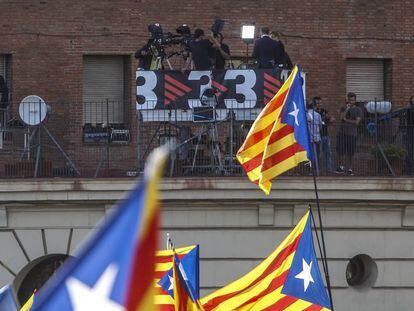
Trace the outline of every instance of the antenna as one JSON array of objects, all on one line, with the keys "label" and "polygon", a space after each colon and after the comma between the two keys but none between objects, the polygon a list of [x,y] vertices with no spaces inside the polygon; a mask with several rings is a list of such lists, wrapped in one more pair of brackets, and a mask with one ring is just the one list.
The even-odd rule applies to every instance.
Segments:
[{"label": "antenna", "polygon": [[28,95],[19,103],[19,116],[24,123],[30,126],[28,130],[28,134],[31,134],[25,137],[25,147],[21,158],[22,160],[25,153],[29,159],[32,150],[35,150],[35,162],[34,177],[38,177],[42,146],[42,132],[45,132],[46,134],[64,157],[71,168],[79,175],[81,174],[72,161],[45,125],[44,122],[51,111],[51,107],[40,97],[36,95]]},{"label": "antenna", "polygon": [[50,106],[40,97],[36,95],[29,95],[22,100],[19,105],[19,115],[21,119],[24,123],[28,125],[33,126],[37,125],[43,122],[51,111]]}]

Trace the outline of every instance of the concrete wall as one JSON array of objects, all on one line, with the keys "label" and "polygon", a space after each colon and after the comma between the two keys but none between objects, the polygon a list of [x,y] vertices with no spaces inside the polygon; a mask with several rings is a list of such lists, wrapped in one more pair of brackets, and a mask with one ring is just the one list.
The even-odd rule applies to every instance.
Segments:
[{"label": "concrete wall", "polygon": [[[412,296],[414,292],[414,214],[414,181],[409,179],[332,179],[321,179],[319,184],[330,271],[336,310],[412,310]],[[276,183],[270,197],[265,197],[244,179],[183,179],[179,180],[165,179],[160,186],[163,199],[161,245],[165,245],[165,233],[170,232],[177,246],[198,243],[201,248],[201,278],[202,294],[206,294],[236,279],[253,268],[276,247],[304,213],[307,204],[312,198],[312,181],[306,178],[298,179],[285,178]],[[47,253],[71,253],[115,201],[121,197],[133,185],[133,181],[121,180],[58,180],[54,181],[30,181],[0,182],[0,195],[2,208],[0,208],[0,285],[10,282],[27,262]],[[345,270],[349,259],[358,254],[367,254],[373,258],[378,268],[378,274],[371,287],[357,288],[347,286]]]}]

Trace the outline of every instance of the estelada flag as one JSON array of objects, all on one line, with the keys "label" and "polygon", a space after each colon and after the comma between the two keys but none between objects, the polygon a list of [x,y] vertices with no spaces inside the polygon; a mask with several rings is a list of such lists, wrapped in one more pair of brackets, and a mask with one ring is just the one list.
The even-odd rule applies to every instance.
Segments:
[{"label": "estelada flag", "polygon": [[76,255],[76,259],[66,261],[60,270],[40,290],[30,311],[47,310],[53,311],[86,310],[126,311],[146,310],[151,311],[155,309],[154,302],[154,293],[155,255],[158,235],[157,228],[159,216],[157,185],[168,153],[168,147],[163,147],[155,149],[152,154],[146,166],[143,180],[129,194],[128,198],[119,206],[113,209],[112,214],[105,219],[102,226]]},{"label": "estelada flag", "polygon": [[272,183],[272,179],[292,168],[296,166],[301,162],[312,160],[312,150],[308,131],[304,98],[302,87],[303,80],[300,75],[300,71],[296,65],[289,77],[274,97],[264,108],[254,122],[244,142],[237,153],[237,158],[246,172],[249,179],[258,185],[266,194],[270,193]]},{"label": "estelada flag", "polygon": [[174,299],[175,311],[204,311],[204,310],[200,302],[196,297],[191,287],[188,282],[188,278],[180,261],[177,255],[178,254],[174,254],[173,265],[173,283]]},{"label": "estelada flag", "polygon": [[309,210],[293,230],[277,248],[276,250],[254,269],[236,281],[212,293],[201,300],[203,306],[206,311],[251,310],[285,310],[326,311],[331,309],[330,303],[318,265],[312,235]]},{"label": "estelada flag", "polygon": [[191,246],[178,248],[167,250],[161,250],[156,252],[155,283],[156,290],[155,297],[155,302],[158,311],[174,311],[174,307],[173,274],[173,266],[174,252],[178,257],[188,279],[188,283],[192,290],[196,299],[199,299],[199,245],[193,245]]}]

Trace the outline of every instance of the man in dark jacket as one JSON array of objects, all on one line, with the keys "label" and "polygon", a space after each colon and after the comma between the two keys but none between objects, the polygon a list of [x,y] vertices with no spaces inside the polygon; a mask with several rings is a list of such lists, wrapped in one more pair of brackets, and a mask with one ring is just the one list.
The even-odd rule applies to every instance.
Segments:
[{"label": "man in dark jacket", "polygon": [[[7,110],[9,103],[9,90],[6,82],[3,76],[1,74],[0,76],[0,127],[4,126],[7,123],[8,119],[8,108]],[[0,142],[3,138],[3,133],[0,133]]]},{"label": "man in dark jacket", "polygon": [[[206,38],[202,29],[196,29],[194,32],[194,40],[191,41],[190,46],[191,58],[194,64],[194,70],[211,70],[213,66],[213,62],[212,59],[215,54],[214,48],[216,43],[213,44],[211,38]],[[219,46],[216,47],[219,48]]]},{"label": "man in dark jacket", "polygon": [[283,58],[285,54],[283,45],[279,42],[272,39],[269,34],[269,28],[263,27],[261,30],[261,38],[255,41],[255,43],[252,57],[257,59],[258,63],[258,68],[264,69],[268,69],[273,68],[278,65],[283,63]]},{"label": "man in dark jacket", "polygon": [[291,69],[293,68],[293,64],[286,50],[282,41],[281,40],[281,33],[277,31],[273,31],[270,33],[270,37],[277,42],[281,44],[282,48],[283,48],[284,54],[280,62],[280,63],[284,69]]},{"label": "man in dark jacket", "polygon": [[1,74],[0,77],[0,94],[1,92],[0,101],[0,108],[4,109],[7,108],[7,107],[9,103],[9,92],[7,84],[3,76]]},{"label": "man in dark jacket", "polygon": [[151,68],[151,64],[153,59],[153,55],[152,53],[150,39],[143,47],[138,50],[134,53],[135,58],[139,60],[138,68],[142,70],[150,70]]}]

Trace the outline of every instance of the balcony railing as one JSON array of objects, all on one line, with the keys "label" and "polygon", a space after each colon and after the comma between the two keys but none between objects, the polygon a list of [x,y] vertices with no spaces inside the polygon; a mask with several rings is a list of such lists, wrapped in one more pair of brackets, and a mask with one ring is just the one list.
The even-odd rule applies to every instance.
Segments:
[{"label": "balcony railing", "polygon": [[[69,138],[58,125],[50,125],[46,122],[47,130],[26,126],[16,119],[10,118],[0,127],[0,178],[67,177],[91,178],[98,177],[129,177],[137,175],[143,170],[146,158],[152,150],[162,144],[167,143],[176,147],[175,152],[171,153],[165,173],[168,177],[239,176],[245,175],[235,156],[260,110],[256,108],[229,109],[225,106],[210,107],[198,106],[186,110],[180,109],[147,109],[142,105],[138,111],[136,122],[131,132],[129,125],[122,128],[110,125],[99,133],[105,133],[104,139],[96,141],[85,141],[85,132],[94,133],[94,128],[100,128],[97,124],[86,125]],[[348,176],[348,168],[352,168],[352,176],[407,176],[414,175],[414,127],[407,125],[403,116],[398,115],[379,120],[367,115],[358,127],[352,158],[348,151],[350,142],[341,137],[341,123],[329,124],[328,135],[322,138],[318,160],[316,164],[319,176],[333,175]],[[309,164],[303,164],[287,172],[285,176],[306,176],[311,173]],[[345,171],[334,173],[340,166],[345,166]],[[47,132],[49,130],[61,149],[57,145]]]}]

